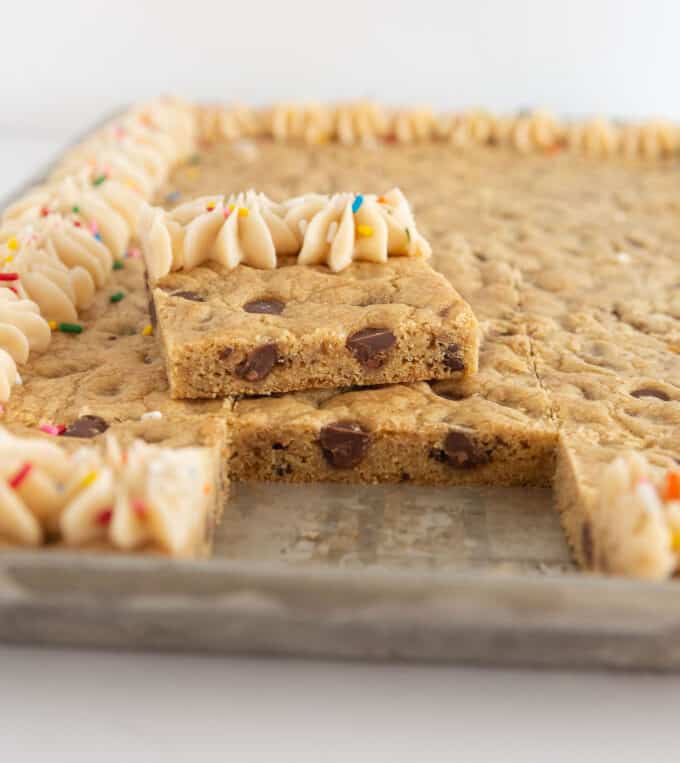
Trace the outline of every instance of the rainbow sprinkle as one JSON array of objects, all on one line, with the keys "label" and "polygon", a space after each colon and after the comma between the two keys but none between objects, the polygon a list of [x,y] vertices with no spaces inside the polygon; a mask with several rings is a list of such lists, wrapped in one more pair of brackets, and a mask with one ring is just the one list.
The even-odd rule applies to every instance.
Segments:
[{"label": "rainbow sprinkle", "polygon": [[113,262],[112,269],[115,271],[124,269],[125,265],[123,264],[125,263],[120,260],[114,260]]},{"label": "rainbow sprinkle", "polygon": [[83,329],[82,325],[78,324],[62,322],[58,323],[53,320],[47,322],[49,326],[52,331],[59,331],[63,333],[79,334],[82,333]]},{"label": "rainbow sprinkle", "polygon": [[10,251],[16,251],[19,249],[19,245],[18,241],[16,237],[10,237],[7,242],[7,247],[8,247]]},{"label": "rainbow sprinkle", "polygon": [[0,281],[4,281],[6,282],[19,280],[19,274],[14,272],[8,273],[0,273]]},{"label": "rainbow sprinkle", "polygon": [[110,295],[109,300],[111,303],[115,303],[119,302],[123,299],[125,295],[121,290]]},{"label": "rainbow sprinkle", "polygon": [[81,480],[79,484],[79,488],[84,489],[89,486],[93,484],[96,480],[98,476],[97,471],[93,470],[85,475]]},{"label": "rainbow sprinkle", "polygon": [[355,198],[352,204],[352,214],[356,214],[362,206],[364,199],[363,195],[358,194]]},{"label": "rainbow sprinkle", "polygon": [[15,475],[8,480],[8,484],[9,484],[11,488],[16,489],[20,486],[22,482],[26,479],[32,470],[34,464],[27,462],[17,471]]},{"label": "rainbow sprinkle", "polygon": [[125,256],[128,258],[136,259],[141,257],[141,252],[138,248],[132,247],[130,248],[129,248]]},{"label": "rainbow sprinkle", "polygon": [[359,237],[366,238],[373,236],[373,228],[368,225],[357,225],[357,233]]},{"label": "rainbow sprinkle", "polygon": [[59,425],[43,424],[39,426],[39,430],[47,434],[57,436],[61,435],[66,429],[65,425]]},{"label": "rainbow sprinkle", "polygon": [[96,515],[95,520],[96,523],[102,526],[107,526],[111,521],[113,514],[113,507],[109,507],[104,509]]},{"label": "rainbow sprinkle", "polygon": [[145,503],[140,499],[136,498],[131,500],[131,506],[133,511],[137,516],[141,518],[145,517],[147,511],[147,507]]},{"label": "rainbow sprinkle", "polygon": [[149,336],[153,335],[153,327],[149,324],[148,324],[143,328],[142,332],[142,336]]},{"label": "rainbow sprinkle", "polygon": [[92,182],[93,187],[94,186],[98,186],[105,182],[107,180],[107,176],[104,174],[97,176]]}]

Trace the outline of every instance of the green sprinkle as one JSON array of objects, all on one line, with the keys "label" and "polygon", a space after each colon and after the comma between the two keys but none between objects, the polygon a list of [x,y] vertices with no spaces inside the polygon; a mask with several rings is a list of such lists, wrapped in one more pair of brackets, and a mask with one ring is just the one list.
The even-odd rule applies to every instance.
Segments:
[{"label": "green sprinkle", "polygon": [[80,207],[78,206],[73,206],[71,211],[75,214],[79,214],[80,212]]},{"label": "green sprinkle", "polygon": [[110,299],[109,297],[111,303],[115,303],[119,302],[123,299],[125,295],[121,290],[110,295]]},{"label": "green sprinkle", "polygon": [[78,334],[82,333],[83,329],[82,325],[71,323],[66,323],[62,322],[57,325],[58,330],[64,333]]},{"label": "green sprinkle", "polygon": [[92,185],[94,186],[98,186],[105,182],[107,178],[106,175],[100,175],[92,181]]},{"label": "green sprinkle", "polygon": [[113,263],[112,268],[115,272],[115,270],[120,270],[124,269],[124,262],[123,262],[119,260],[114,260]]}]

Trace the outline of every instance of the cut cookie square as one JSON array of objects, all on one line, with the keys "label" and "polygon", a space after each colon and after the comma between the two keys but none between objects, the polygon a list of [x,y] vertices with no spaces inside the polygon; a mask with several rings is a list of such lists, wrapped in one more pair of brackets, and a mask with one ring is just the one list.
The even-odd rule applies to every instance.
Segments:
[{"label": "cut cookie square", "polygon": [[165,276],[153,290],[154,309],[171,391],[174,398],[212,398],[245,394],[264,394],[304,389],[419,381],[425,379],[459,378],[476,373],[478,348],[477,323],[470,307],[444,278],[420,260],[396,257],[385,264],[357,263],[339,273],[330,273],[324,266],[300,266],[289,260],[271,271],[242,266],[230,271],[214,264]]},{"label": "cut cookie square", "polygon": [[382,386],[378,388],[304,392],[269,398],[248,398],[236,402],[229,420],[233,438],[231,473],[237,479],[259,479],[292,481],[383,482],[410,481],[423,484],[458,485],[466,484],[549,485],[553,473],[556,433],[547,397],[538,384],[531,369],[528,340],[519,327],[499,321],[488,327],[480,355],[480,373],[464,380]]}]

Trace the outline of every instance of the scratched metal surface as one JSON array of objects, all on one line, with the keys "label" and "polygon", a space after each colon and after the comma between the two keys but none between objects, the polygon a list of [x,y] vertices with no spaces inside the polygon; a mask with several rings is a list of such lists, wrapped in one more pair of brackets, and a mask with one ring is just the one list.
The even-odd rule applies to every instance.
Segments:
[{"label": "scratched metal surface", "polygon": [[[468,662],[487,664],[673,670],[680,668],[680,598],[674,583],[652,584],[584,575],[574,572],[548,489],[432,488],[405,485],[381,486],[236,484],[218,532],[212,559],[177,562],[157,557],[50,550],[0,550],[0,640],[19,643],[229,653],[283,654],[310,657]],[[3,206],[46,175],[46,170],[2,202]]]}]

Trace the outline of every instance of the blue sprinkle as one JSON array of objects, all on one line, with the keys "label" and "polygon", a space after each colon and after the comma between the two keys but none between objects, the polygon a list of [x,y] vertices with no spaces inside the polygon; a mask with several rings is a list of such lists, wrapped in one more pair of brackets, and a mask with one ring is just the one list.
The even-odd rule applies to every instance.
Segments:
[{"label": "blue sprinkle", "polygon": [[97,232],[97,233],[94,234],[94,238],[99,241],[103,240],[102,239],[101,234]]},{"label": "blue sprinkle", "polygon": [[360,208],[362,204],[364,199],[363,195],[359,194],[355,197],[355,199],[352,205],[352,210],[353,214],[356,214]]},{"label": "blue sprinkle", "polygon": [[177,201],[181,196],[181,192],[179,191],[175,191],[168,193],[166,196],[166,201],[170,203]]}]

